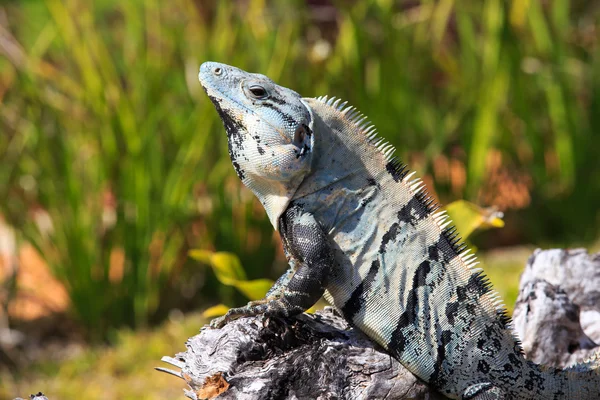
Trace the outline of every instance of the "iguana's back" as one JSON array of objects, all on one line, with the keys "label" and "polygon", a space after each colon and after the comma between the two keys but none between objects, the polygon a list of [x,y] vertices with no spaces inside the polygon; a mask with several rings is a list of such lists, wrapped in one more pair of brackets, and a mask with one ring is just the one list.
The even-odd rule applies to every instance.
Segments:
[{"label": "iguana's back", "polygon": [[[386,144],[373,135],[365,134],[360,117],[346,118],[351,109],[339,106],[339,101],[305,99],[315,115],[315,131],[330,130],[326,143],[315,143],[315,148],[323,151],[313,163],[313,174],[307,177],[296,193],[294,201],[316,216],[337,247],[335,254],[336,262],[325,292],[326,299],[357,327],[397,357],[409,370],[447,394],[464,393],[469,387],[486,381],[492,383],[492,377],[511,382],[521,396],[528,392],[523,374],[526,369],[543,381],[545,374],[526,364],[518,343],[507,326],[508,318],[487,281],[479,271],[473,270],[474,258],[463,252],[454,231],[447,227],[445,214],[439,211],[424,191],[421,181],[413,179],[389,153],[385,154]],[[543,394],[538,385],[531,385],[530,398],[540,398]],[[361,156],[352,156],[359,147]]]}]

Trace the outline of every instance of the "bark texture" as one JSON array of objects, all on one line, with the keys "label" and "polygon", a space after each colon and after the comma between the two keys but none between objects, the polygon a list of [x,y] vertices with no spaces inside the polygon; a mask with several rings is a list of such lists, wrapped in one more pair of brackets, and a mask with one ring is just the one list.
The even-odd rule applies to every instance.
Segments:
[{"label": "bark texture", "polygon": [[564,367],[590,357],[599,350],[600,338],[600,253],[589,255],[585,249],[568,250],[554,249],[543,251],[537,249],[529,259],[520,280],[520,290],[513,314],[514,327],[522,343],[528,358],[538,363],[560,367]]},{"label": "bark texture", "polygon": [[[258,317],[244,318],[230,323],[221,329],[204,329],[186,342],[187,351],[177,354],[175,358],[163,357],[164,361],[177,367],[181,371],[158,369],[184,379],[188,386],[184,393],[191,399],[404,399],[443,399],[359,331],[350,327],[331,307],[312,315],[304,314],[296,318],[286,319]],[[522,340],[527,356],[537,362],[558,366],[564,366],[592,355],[600,341],[600,254],[590,255],[580,250],[537,250],[529,260],[521,279],[519,296],[514,315],[515,328]]]}]

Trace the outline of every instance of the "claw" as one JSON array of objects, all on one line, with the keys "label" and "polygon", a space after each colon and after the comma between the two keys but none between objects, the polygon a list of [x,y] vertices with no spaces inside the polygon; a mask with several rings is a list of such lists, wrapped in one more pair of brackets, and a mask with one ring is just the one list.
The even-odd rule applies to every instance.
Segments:
[{"label": "claw", "polygon": [[215,329],[219,329],[226,325],[230,320],[229,313],[224,316],[217,318],[213,319],[210,323],[210,328]]},{"label": "claw", "polygon": [[253,301],[249,303],[245,306],[236,308],[229,309],[225,315],[218,318],[214,319],[210,322],[210,328],[215,329],[221,328],[230,322],[244,316],[251,316],[255,315],[264,314],[269,307],[265,305],[271,300],[266,299],[262,299],[264,300]]},{"label": "claw", "polygon": [[215,329],[219,328],[221,318],[217,318],[219,319],[213,319],[210,323],[209,325],[211,329]]}]

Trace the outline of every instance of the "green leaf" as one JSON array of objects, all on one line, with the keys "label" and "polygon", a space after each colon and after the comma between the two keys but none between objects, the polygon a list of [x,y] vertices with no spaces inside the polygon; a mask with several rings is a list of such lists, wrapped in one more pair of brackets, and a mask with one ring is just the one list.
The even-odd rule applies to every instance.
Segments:
[{"label": "green leaf", "polygon": [[226,314],[229,309],[230,308],[223,304],[220,304],[213,306],[206,309],[201,315],[205,318],[212,318],[221,316],[225,314]]},{"label": "green leaf", "polygon": [[242,281],[247,279],[245,272],[238,257],[234,254],[226,252],[212,252],[207,250],[195,249],[189,251],[187,255],[196,260],[205,263],[211,266],[218,280],[222,283],[228,286],[235,286],[236,282],[241,280]]},{"label": "green leaf", "polygon": [[463,239],[467,239],[476,229],[500,228],[504,226],[504,221],[501,219],[503,214],[493,208],[482,208],[470,202],[463,200],[459,200],[449,204],[446,208],[447,212]]},{"label": "green leaf", "polygon": [[274,282],[268,279],[256,279],[258,280],[242,281],[238,281],[233,285],[250,300],[258,300],[264,298],[269,289],[273,286]]},{"label": "green leaf", "polygon": [[196,249],[195,249],[188,251],[188,255],[192,258],[203,263],[210,264],[211,262],[211,257],[215,253],[207,250]]},{"label": "green leaf", "polygon": [[241,280],[246,280],[247,278],[245,272],[242,267],[239,259],[235,254],[224,252],[216,252],[211,256],[210,263],[217,277],[218,280],[224,284],[231,286],[235,286],[235,282]]},{"label": "green leaf", "polygon": [[262,299],[272,286],[274,282],[268,279],[264,279],[248,280],[245,272],[238,257],[234,254],[226,252],[214,252],[196,249],[188,252],[188,255],[194,259],[207,264],[211,266],[219,282],[227,286],[233,286],[249,299],[254,300]]}]

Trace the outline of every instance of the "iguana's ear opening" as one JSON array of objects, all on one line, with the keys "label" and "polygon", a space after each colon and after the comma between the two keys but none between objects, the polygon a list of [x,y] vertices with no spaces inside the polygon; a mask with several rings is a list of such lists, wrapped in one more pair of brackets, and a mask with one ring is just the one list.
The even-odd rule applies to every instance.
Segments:
[{"label": "iguana's ear opening", "polygon": [[310,152],[310,154],[304,154],[302,155],[310,157],[311,162],[313,157],[315,140],[314,135],[314,129],[315,121],[313,111],[311,107],[302,99],[300,101],[307,111],[309,115],[309,119],[307,124],[303,124],[299,126],[296,132],[294,140],[300,144],[300,140],[303,144],[302,149],[303,152]]}]

